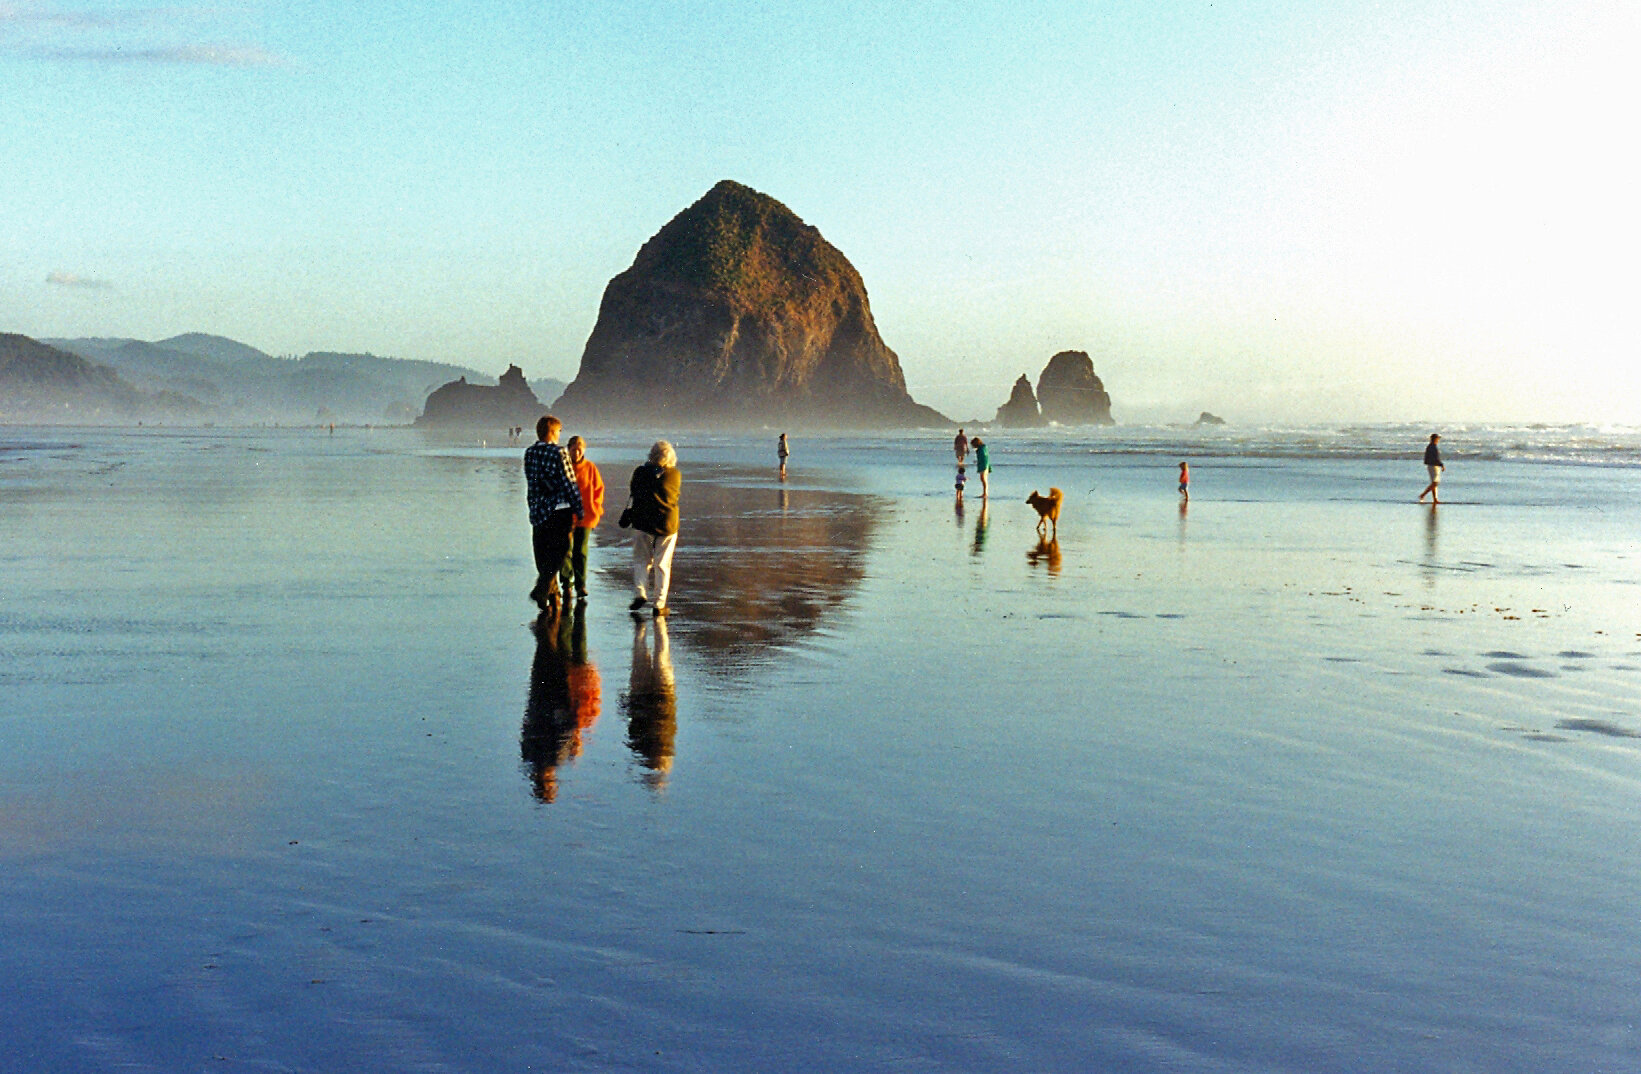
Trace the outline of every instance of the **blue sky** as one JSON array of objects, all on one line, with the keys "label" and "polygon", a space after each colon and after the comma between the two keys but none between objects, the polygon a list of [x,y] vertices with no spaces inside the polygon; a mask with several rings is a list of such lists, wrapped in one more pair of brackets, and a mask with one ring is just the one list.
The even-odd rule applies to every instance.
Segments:
[{"label": "blue sky", "polygon": [[1089,350],[1123,420],[1180,420],[1207,408],[1241,420],[1641,420],[1641,372],[1632,336],[1638,228],[1633,154],[1641,7],[1630,3],[1449,2],[1223,3],[666,3],[474,4],[287,2],[200,7],[0,0],[0,329],[41,336],[220,333],[278,354],[337,348],[571,377],[608,280],[664,222],[724,177],[774,195],[816,226],[862,270],[879,325],[918,398],[960,417],[990,415],[1021,371],[1034,376],[1057,349]]}]

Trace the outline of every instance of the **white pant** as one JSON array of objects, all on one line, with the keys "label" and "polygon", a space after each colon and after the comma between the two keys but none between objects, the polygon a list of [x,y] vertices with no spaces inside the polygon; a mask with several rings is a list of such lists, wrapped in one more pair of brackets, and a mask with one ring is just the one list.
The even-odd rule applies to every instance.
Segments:
[{"label": "white pant", "polygon": [[633,580],[637,595],[659,606],[665,606],[670,585],[670,566],[677,538],[677,533],[659,537],[642,531],[636,531],[633,540]]}]

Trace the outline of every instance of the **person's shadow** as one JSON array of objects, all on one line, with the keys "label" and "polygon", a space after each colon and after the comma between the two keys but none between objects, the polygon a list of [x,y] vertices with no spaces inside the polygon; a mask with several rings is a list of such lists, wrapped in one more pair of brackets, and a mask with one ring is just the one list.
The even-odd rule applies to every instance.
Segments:
[{"label": "person's shadow", "polygon": [[601,710],[601,684],[596,666],[587,658],[585,618],[567,612],[557,617],[543,613],[532,626],[537,643],[531,668],[528,699],[520,737],[521,758],[527,768],[533,795],[543,802],[555,801],[559,788],[559,768],[581,754],[584,735],[597,720]]},{"label": "person's shadow", "polygon": [[[640,617],[635,620],[632,665],[628,691],[620,698],[628,723],[627,744],[644,770],[641,778],[646,786],[658,791],[666,787],[673,764],[677,722],[676,688],[666,618],[660,616],[652,621]],[[652,628],[654,632],[653,645],[647,635]]]}]

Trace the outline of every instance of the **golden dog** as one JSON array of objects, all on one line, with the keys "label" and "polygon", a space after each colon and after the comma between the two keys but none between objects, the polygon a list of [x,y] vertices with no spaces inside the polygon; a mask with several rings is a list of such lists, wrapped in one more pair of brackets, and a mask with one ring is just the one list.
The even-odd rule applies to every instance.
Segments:
[{"label": "golden dog", "polygon": [[1062,491],[1056,487],[1051,487],[1047,496],[1040,496],[1036,490],[1026,498],[1026,502],[1035,508],[1039,515],[1037,527],[1039,534],[1043,534],[1046,525],[1052,524],[1054,533],[1057,538],[1057,523],[1060,513],[1063,496]]}]

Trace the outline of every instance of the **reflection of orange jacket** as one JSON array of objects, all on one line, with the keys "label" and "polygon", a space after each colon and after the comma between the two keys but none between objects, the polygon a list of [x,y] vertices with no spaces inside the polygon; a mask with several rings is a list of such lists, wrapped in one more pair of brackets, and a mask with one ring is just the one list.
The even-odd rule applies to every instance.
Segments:
[{"label": "reflection of orange jacket", "polygon": [[599,470],[591,461],[584,458],[581,462],[574,464],[573,468],[583,503],[583,517],[575,524],[583,529],[596,527],[602,516],[604,500],[604,483]]},{"label": "reflection of orange jacket", "polygon": [[595,665],[589,664],[571,665],[567,670],[568,685],[574,708],[577,730],[589,730],[597,720],[601,711],[601,678]]}]

